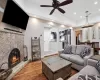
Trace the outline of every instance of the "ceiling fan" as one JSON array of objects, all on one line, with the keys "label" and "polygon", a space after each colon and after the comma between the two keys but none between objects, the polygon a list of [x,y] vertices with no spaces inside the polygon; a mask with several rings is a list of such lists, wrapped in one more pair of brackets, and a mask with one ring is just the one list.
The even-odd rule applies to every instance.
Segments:
[{"label": "ceiling fan", "polygon": [[64,14],[66,12],[61,8],[59,7],[64,6],[73,2],[73,0],[67,0],[60,3],[58,0],[53,0],[52,5],[40,5],[40,7],[53,7],[54,8],[50,13],[51,16],[55,10],[56,9],[57,9],[62,13]]}]

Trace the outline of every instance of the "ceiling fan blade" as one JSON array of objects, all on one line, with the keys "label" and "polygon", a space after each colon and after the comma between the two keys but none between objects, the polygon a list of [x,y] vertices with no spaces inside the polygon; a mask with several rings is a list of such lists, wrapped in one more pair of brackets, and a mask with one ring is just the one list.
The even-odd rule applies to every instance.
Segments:
[{"label": "ceiling fan blade", "polygon": [[55,7],[50,13],[51,16],[55,10]]},{"label": "ceiling fan blade", "polygon": [[53,0],[53,3],[56,4],[57,2],[57,0]]},{"label": "ceiling fan blade", "polygon": [[67,0],[59,4],[59,6],[63,6],[69,4],[73,2],[73,0]]},{"label": "ceiling fan blade", "polygon": [[40,5],[40,7],[54,7],[51,5]]},{"label": "ceiling fan blade", "polygon": [[58,9],[59,11],[64,14],[65,12],[63,9],[59,8]]}]

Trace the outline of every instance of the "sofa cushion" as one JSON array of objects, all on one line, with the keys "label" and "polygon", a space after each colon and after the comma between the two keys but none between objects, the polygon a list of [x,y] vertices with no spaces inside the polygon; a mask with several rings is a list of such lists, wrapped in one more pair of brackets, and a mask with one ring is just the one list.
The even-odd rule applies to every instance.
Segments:
[{"label": "sofa cushion", "polygon": [[70,61],[71,61],[76,64],[82,65],[83,67],[84,63],[84,60],[78,55],[72,55],[74,56],[70,56]]},{"label": "sofa cushion", "polygon": [[60,58],[61,57],[65,59],[69,60],[71,56],[75,55],[73,54],[60,54]]},{"label": "sofa cushion", "polygon": [[78,55],[84,50],[85,46],[83,45],[77,45],[76,51],[76,55],[77,53]]},{"label": "sofa cushion", "polygon": [[89,55],[91,50],[90,48],[86,47],[85,47],[79,55],[80,55],[80,57],[84,58],[84,57]]},{"label": "sofa cushion", "polygon": [[76,45],[72,45],[72,53],[75,54],[76,54]]},{"label": "sofa cushion", "polygon": [[88,65],[87,66],[83,68],[80,72],[80,74],[87,75],[85,74],[90,75],[95,75],[99,76],[100,75],[96,68],[92,66]]},{"label": "sofa cushion", "polygon": [[78,76],[77,80],[86,80],[86,75],[82,75],[82,74]]},{"label": "sofa cushion", "polygon": [[89,75],[85,74],[87,75],[80,74],[77,79],[74,80],[100,80],[99,76],[95,75]]},{"label": "sofa cushion", "polygon": [[68,45],[64,48],[63,53],[68,54],[72,54],[72,46],[70,45]]}]

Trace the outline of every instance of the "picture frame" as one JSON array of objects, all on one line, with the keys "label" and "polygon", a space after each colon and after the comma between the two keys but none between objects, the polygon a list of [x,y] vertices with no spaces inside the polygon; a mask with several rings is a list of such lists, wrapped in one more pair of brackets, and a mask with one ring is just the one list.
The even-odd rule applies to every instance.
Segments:
[{"label": "picture frame", "polygon": [[50,37],[50,41],[52,41],[56,42],[57,40],[57,33],[55,32],[51,32]]}]

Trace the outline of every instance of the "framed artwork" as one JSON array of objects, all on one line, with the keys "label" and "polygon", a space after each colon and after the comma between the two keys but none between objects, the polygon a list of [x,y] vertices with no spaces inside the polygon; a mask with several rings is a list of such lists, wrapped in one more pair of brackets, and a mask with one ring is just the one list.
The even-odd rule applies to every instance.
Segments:
[{"label": "framed artwork", "polygon": [[55,32],[51,32],[50,39],[50,41],[57,41],[57,33]]},{"label": "framed artwork", "polygon": [[59,33],[59,37],[60,41],[65,42],[68,44],[71,44],[71,29],[66,29],[68,30],[60,31]]},{"label": "framed artwork", "polygon": [[65,31],[60,31],[59,34],[59,39],[60,41],[64,41],[65,40],[64,33],[65,35]]}]

